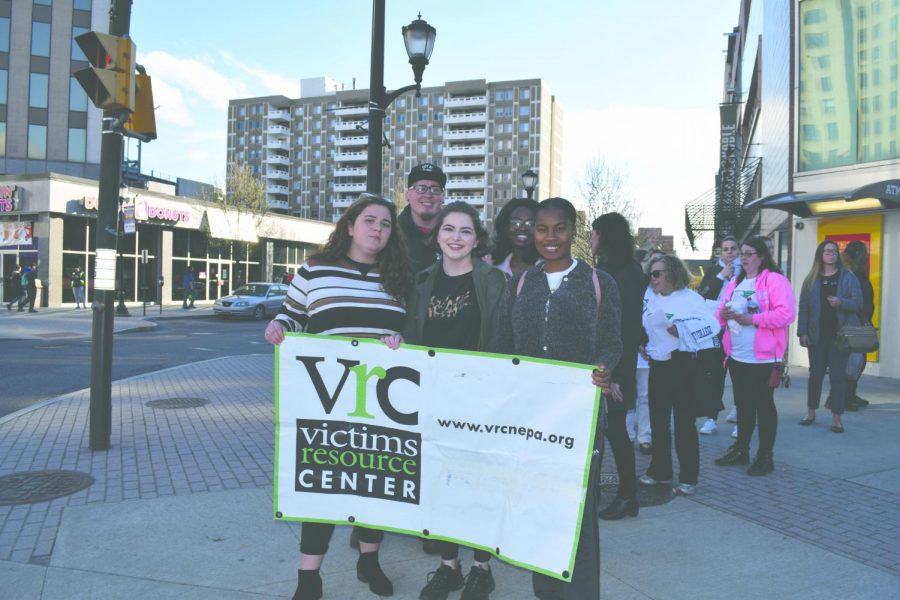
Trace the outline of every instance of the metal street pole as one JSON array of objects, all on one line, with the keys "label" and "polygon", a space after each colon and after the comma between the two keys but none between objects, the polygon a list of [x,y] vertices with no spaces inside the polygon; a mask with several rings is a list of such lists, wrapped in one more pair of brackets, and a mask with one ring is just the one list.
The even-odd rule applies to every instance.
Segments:
[{"label": "metal street pole", "polygon": [[[114,287],[117,233],[117,216],[122,150],[122,134],[105,129],[102,134],[96,235],[95,278],[93,308],[89,422],[89,446],[92,451],[106,450],[110,447],[111,425],[111,394],[114,305]],[[129,33],[132,0],[113,0],[110,9],[109,34],[122,37]],[[102,280],[108,281],[111,275],[113,282],[112,286],[105,283],[98,290],[98,282]],[[111,111],[104,111],[104,122],[115,117]],[[109,273],[111,262],[113,273]]]},{"label": "metal street pole", "polygon": [[385,25],[385,0],[373,0],[372,30],[370,76],[370,90],[367,151],[367,193],[382,195],[382,153],[383,121],[387,107],[385,102],[386,90],[384,84],[384,47]]}]

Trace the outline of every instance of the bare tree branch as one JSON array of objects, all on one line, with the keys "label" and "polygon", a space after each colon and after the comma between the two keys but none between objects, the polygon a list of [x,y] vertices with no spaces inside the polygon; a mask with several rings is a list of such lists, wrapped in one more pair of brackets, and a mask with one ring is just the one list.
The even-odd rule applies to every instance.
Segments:
[{"label": "bare tree branch", "polygon": [[587,163],[581,178],[578,182],[578,194],[586,213],[586,221],[588,226],[600,215],[611,212],[618,212],[627,218],[633,229],[636,229],[637,222],[641,215],[641,210],[629,191],[627,178],[623,171],[615,166],[608,163],[601,156],[596,156]]}]

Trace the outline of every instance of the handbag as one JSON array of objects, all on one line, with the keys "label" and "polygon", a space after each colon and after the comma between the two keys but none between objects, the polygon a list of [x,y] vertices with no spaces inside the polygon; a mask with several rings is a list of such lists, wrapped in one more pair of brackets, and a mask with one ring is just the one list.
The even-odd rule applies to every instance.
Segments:
[{"label": "handbag", "polygon": [[845,352],[856,353],[866,353],[878,350],[879,346],[879,342],[877,330],[874,326],[867,324],[865,325],[851,326],[847,325],[843,326],[838,332],[836,342],[839,348]]},{"label": "handbag", "polygon": [[772,368],[769,375],[768,382],[768,387],[773,389],[780,387],[782,381],[783,367],[783,362],[779,361],[772,364]]}]

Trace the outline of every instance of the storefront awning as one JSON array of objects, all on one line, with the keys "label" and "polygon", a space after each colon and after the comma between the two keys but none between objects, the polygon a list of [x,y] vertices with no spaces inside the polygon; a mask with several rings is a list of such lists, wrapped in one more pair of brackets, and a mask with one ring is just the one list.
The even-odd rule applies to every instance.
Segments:
[{"label": "storefront awning", "polygon": [[802,218],[840,213],[868,212],[889,209],[900,209],[900,179],[892,179],[869,184],[853,190],[811,194],[804,192],[787,192],[759,198],[744,205],[743,209],[760,208],[777,209],[785,211]]}]

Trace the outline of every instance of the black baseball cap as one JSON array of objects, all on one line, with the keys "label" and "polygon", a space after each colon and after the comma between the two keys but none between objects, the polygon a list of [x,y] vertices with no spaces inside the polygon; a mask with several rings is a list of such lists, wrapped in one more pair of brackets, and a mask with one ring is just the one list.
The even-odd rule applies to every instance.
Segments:
[{"label": "black baseball cap", "polygon": [[439,166],[431,163],[422,163],[412,168],[408,176],[408,187],[412,186],[417,182],[423,180],[430,180],[439,183],[442,188],[446,183],[446,176]]}]

